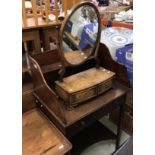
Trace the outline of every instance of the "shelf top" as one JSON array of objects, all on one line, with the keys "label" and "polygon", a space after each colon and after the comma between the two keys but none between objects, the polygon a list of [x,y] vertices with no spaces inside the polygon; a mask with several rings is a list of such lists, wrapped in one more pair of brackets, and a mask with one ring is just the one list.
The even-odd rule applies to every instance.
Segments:
[{"label": "shelf top", "polygon": [[25,30],[35,28],[39,28],[52,26],[61,25],[61,21],[57,20],[59,21],[51,21],[53,22],[49,21],[48,25],[46,22],[42,17],[38,17],[38,25],[35,24],[35,19],[32,17],[29,18],[27,18],[26,21],[27,25],[25,27],[24,22],[23,20],[22,23],[22,29]]}]

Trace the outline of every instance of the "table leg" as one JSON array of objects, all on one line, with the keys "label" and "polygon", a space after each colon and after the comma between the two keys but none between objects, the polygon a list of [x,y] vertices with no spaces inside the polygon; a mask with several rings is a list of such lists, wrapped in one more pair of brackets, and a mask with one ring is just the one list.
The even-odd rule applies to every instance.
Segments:
[{"label": "table leg", "polygon": [[117,137],[116,142],[116,150],[119,148],[121,135],[122,129],[122,125],[123,115],[125,100],[125,96],[123,101],[121,102],[124,102],[120,104],[119,115],[118,113],[119,117],[118,115],[117,129],[117,132],[116,139]]}]

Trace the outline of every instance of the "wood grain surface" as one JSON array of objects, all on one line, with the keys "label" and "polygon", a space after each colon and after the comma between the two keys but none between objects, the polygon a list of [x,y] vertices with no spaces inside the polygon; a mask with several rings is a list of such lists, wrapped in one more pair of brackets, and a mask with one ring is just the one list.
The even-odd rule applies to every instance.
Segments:
[{"label": "wood grain surface", "polygon": [[94,68],[90,68],[92,69],[89,69],[85,71],[72,75],[63,79],[64,81],[62,82],[56,81],[57,86],[58,85],[67,92],[69,93],[71,92],[73,93],[96,85],[111,78],[116,74],[103,68],[98,68],[100,69]]},{"label": "wood grain surface", "polygon": [[22,123],[23,132],[22,136],[23,142],[23,155],[58,155],[66,153],[71,149],[71,145],[68,141],[55,127],[39,110],[35,109],[33,110],[32,110],[23,114]]}]

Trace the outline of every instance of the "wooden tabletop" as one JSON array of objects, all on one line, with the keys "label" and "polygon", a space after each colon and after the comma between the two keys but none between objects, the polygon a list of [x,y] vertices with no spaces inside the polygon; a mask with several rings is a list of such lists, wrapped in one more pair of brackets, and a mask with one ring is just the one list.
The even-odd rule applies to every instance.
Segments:
[{"label": "wooden tabletop", "polygon": [[71,145],[69,141],[65,138],[55,126],[49,121],[45,115],[41,113],[41,111],[37,109],[33,109],[33,110],[27,112],[23,114],[22,122],[23,134],[22,132],[23,146],[23,155],[62,155],[66,153],[71,149]]}]

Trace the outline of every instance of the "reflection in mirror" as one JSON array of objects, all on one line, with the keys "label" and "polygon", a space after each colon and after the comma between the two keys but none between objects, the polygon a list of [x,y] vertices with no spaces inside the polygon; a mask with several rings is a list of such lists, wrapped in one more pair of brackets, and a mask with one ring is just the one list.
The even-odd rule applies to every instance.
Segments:
[{"label": "reflection in mirror", "polygon": [[67,22],[64,29],[63,36],[63,46],[64,56],[68,63],[75,65],[79,64],[83,62],[87,59],[89,58],[89,57],[92,53],[97,39],[98,27],[98,20],[97,15],[94,8],[88,5],[84,5],[77,9],[71,16]]}]

